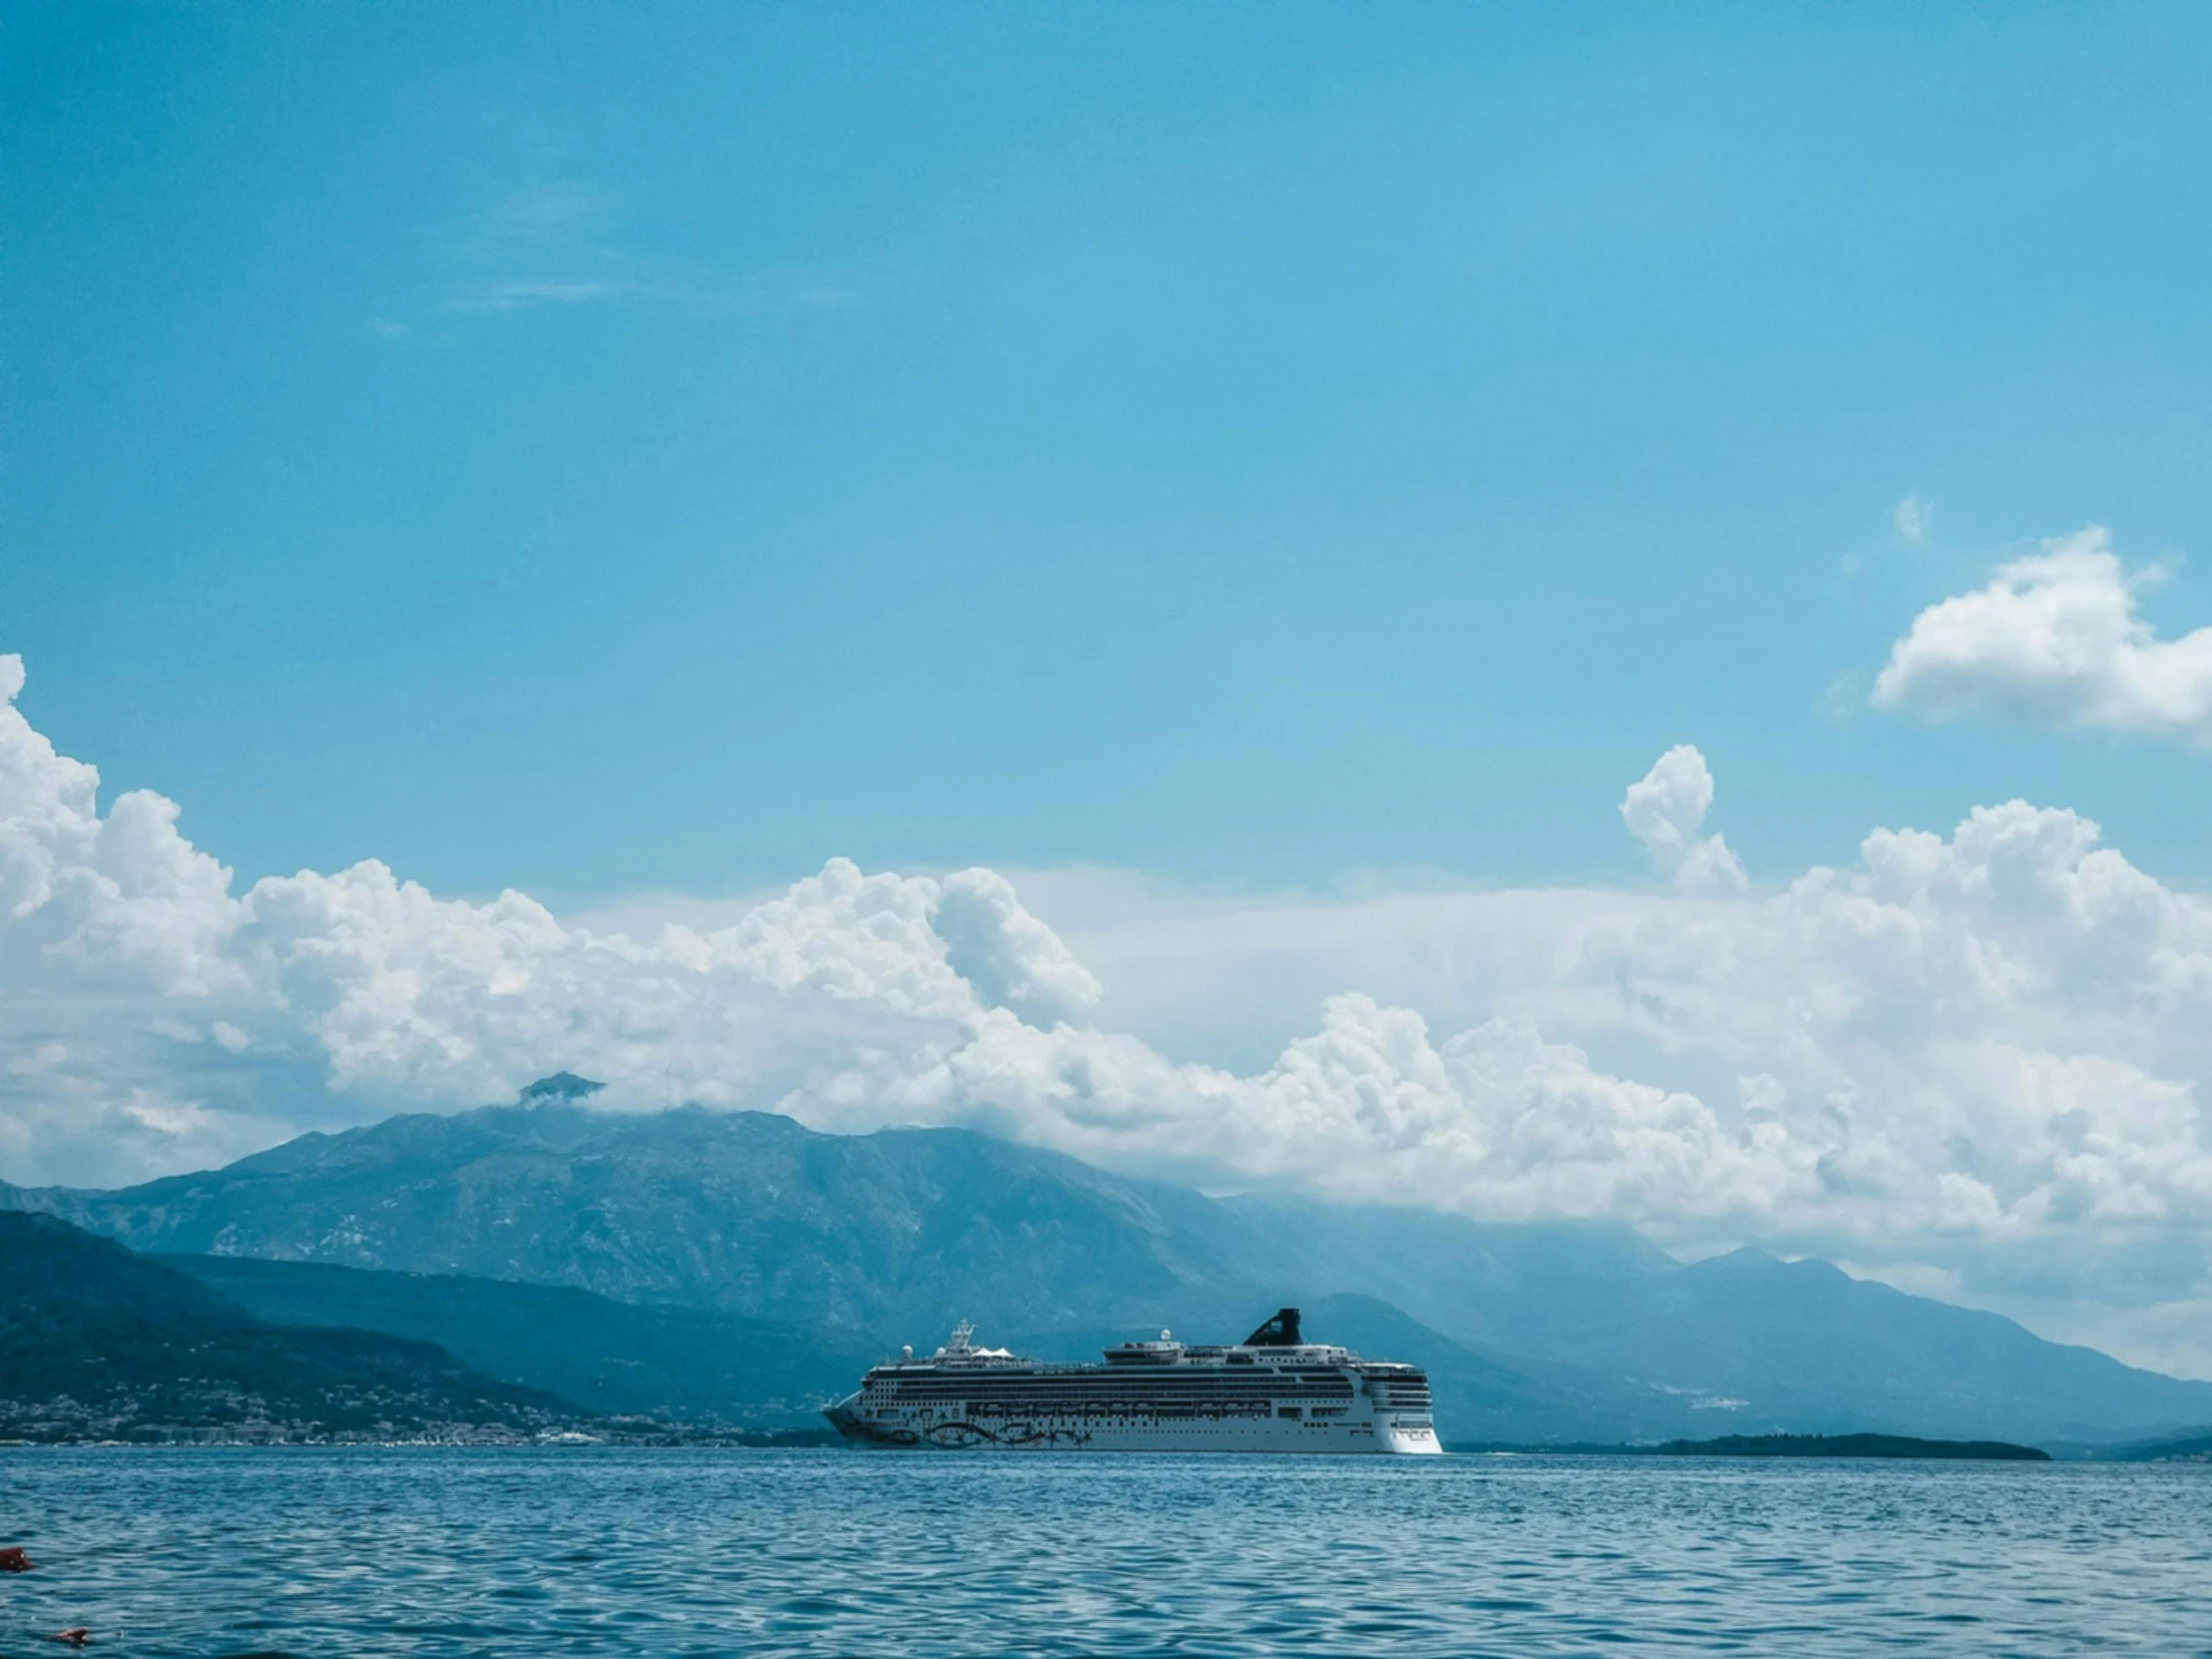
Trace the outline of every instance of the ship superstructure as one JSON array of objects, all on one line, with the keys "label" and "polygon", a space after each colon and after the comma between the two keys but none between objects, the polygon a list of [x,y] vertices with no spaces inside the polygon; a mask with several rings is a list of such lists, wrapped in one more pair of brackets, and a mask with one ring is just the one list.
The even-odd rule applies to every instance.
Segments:
[{"label": "ship superstructure", "polygon": [[1100,1364],[1043,1363],[973,1345],[973,1328],[963,1323],[932,1357],[906,1357],[869,1370],[859,1388],[824,1413],[848,1439],[873,1446],[964,1449],[1433,1453],[1439,1451],[1425,1374],[1408,1365],[1368,1361],[1344,1348],[1304,1342],[1298,1309],[1283,1309],[1239,1345],[1185,1346],[1164,1330],[1158,1340],[1108,1348]]}]

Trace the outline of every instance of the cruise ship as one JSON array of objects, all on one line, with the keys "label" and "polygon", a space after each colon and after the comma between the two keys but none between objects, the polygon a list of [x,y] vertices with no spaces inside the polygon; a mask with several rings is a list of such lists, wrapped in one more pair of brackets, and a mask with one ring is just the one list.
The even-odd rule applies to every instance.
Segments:
[{"label": "cruise ship", "polygon": [[972,1326],[963,1323],[934,1355],[916,1359],[909,1348],[902,1359],[870,1369],[858,1389],[825,1410],[830,1421],[850,1441],[877,1447],[1091,1451],[1241,1451],[1331,1453],[1439,1453],[1426,1377],[1408,1365],[1367,1361],[1345,1348],[1305,1342],[1297,1309],[1285,1308],[1238,1345],[1184,1345],[1163,1329],[1157,1342],[1134,1342],[1105,1350],[1102,1364],[1045,1363],[974,1345]]}]

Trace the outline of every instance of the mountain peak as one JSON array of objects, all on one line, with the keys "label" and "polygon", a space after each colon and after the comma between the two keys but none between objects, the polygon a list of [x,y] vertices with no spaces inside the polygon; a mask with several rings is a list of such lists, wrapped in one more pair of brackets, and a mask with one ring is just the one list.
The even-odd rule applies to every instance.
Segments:
[{"label": "mountain peak", "polygon": [[606,1086],[602,1083],[563,1070],[528,1084],[520,1093],[519,1100],[524,1103],[540,1103],[554,1101],[580,1101],[600,1091]]}]

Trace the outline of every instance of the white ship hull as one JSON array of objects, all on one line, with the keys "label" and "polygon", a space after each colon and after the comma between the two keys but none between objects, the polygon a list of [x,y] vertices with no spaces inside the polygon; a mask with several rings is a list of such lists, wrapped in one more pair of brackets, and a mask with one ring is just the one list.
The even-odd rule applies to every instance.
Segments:
[{"label": "white ship hull", "polygon": [[1287,1309],[1242,1345],[1192,1348],[1169,1339],[1108,1349],[1103,1366],[1023,1361],[1004,1351],[972,1348],[964,1325],[948,1346],[927,1360],[906,1359],[871,1369],[860,1388],[825,1413],[851,1442],[888,1449],[1366,1454],[1436,1454],[1442,1449],[1431,1419],[1426,1378],[1411,1366],[1363,1360],[1345,1349],[1300,1341],[1297,1310]]},{"label": "white ship hull", "polygon": [[1443,1450],[1432,1426],[1268,1419],[1228,1422],[975,1421],[951,1418],[928,1423],[874,1421],[855,1433],[832,1407],[830,1417],[851,1439],[885,1449],[981,1450],[1051,1452],[1246,1452],[1340,1454],[1437,1454]]}]

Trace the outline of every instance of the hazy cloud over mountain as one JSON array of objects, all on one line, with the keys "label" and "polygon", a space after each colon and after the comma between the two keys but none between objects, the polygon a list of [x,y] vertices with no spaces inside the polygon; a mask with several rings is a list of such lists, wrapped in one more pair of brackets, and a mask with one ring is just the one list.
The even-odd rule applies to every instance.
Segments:
[{"label": "hazy cloud over mountain", "polygon": [[[440,899],[375,861],[235,886],[230,871],[181,835],[174,803],[134,791],[99,812],[95,769],[60,755],[13,707],[23,668],[0,658],[0,1177],[101,1184],[209,1163],[313,1127],[495,1100],[560,1067],[605,1080],[614,1110],[692,1101],[783,1110],[821,1128],[968,1122],[1122,1167],[1512,1217],[1621,1217],[1674,1242],[1798,1241],[1881,1267],[2061,1302],[2155,1302],[2161,1331],[2201,1300],[2212,1175],[2196,1091],[2212,1060],[2212,904],[2138,871],[2077,814],[2014,802],[1978,810],[1947,833],[1876,829],[1853,864],[1755,884],[1707,822],[1715,787],[1703,755],[1682,745],[1628,790],[1621,812],[1674,890],[1394,895],[1199,923],[1247,980],[1327,939],[1335,981],[1311,1032],[1242,1074],[1110,1029],[1116,992],[993,871],[868,875],[841,858],[723,925],[614,932],[566,923],[520,892],[477,904]],[[1207,989],[1189,967],[1164,991],[1202,1008]],[[2152,1358],[2206,1369],[2212,1357],[2177,1340]],[[2054,552],[2091,582],[2101,551]],[[1465,1028],[1435,1031],[1416,1007],[1450,1012]],[[1171,941],[1180,923],[1171,903],[1150,924]]]}]

